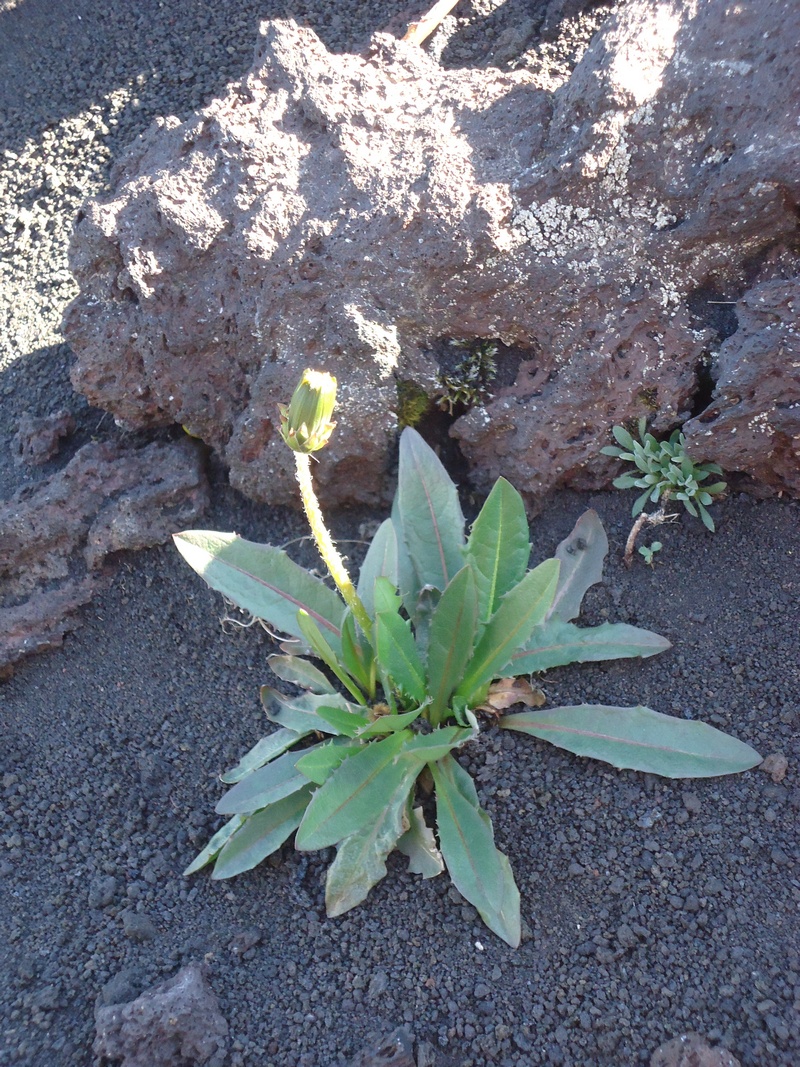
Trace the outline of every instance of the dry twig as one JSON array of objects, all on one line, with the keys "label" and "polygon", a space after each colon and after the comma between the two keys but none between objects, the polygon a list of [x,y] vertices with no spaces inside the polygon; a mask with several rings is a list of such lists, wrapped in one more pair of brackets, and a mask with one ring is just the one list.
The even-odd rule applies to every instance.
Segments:
[{"label": "dry twig", "polygon": [[402,39],[411,43],[421,45],[434,31],[455,6],[458,0],[440,0],[418,21],[410,23],[407,31]]}]

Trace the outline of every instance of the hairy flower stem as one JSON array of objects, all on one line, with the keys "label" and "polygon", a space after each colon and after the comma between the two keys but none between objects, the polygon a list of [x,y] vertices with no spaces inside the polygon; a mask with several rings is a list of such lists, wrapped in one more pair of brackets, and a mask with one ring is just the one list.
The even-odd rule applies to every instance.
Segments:
[{"label": "hairy flower stem", "polygon": [[372,623],[362,602],[358,596],[339,553],[334,544],[325,523],[312,483],[309,453],[295,452],[297,479],[305,512],[318,550],[343,598],[351,610],[355,619],[369,640],[371,636]]}]

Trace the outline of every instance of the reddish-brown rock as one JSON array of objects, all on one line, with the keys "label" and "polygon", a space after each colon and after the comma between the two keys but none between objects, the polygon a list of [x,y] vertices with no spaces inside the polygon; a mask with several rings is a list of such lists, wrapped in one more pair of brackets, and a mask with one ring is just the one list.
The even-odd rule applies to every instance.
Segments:
[{"label": "reddish-brown rock", "polygon": [[701,1036],[695,1033],[685,1033],[663,1044],[651,1055],[650,1067],[740,1067],[740,1061],[727,1050],[720,1046],[713,1047]]},{"label": "reddish-brown rock", "polygon": [[182,968],[175,976],[128,1003],[108,1005],[98,1004],[95,1010],[96,1035],[92,1050],[102,1061],[121,1063],[122,1067],[222,1067],[226,1060],[229,1042],[227,1022],[221,1013],[218,999],[208,983],[204,965],[191,963]]},{"label": "reddish-brown rock", "polygon": [[744,3],[631,0],[607,20],[567,82],[553,92],[528,71],[444,70],[420,49],[378,34],[367,56],[330,55],[313,33],[290,22],[263,23],[252,72],[188,122],[166,118],[129,149],[112,173],[110,193],[84,206],[70,256],[81,291],[65,318],[65,333],[77,355],[75,386],[129,427],[182,423],[220,452],[237,487],[263,501],[296,502],[291,459],[276,432],[276,411],[307,364],[330,369],[340,380],[339,428],[316,470],[327,502],[374,502],[382,496],[405,384],[435,396],[444,339],[500,339],[494,395],[460,416],[452,428],[482,488],[504,473],[534,502],[552,487],[606,485],[615,465],[599,454],[613,424],[648,414],[657,433],[686,422],[697,460],[715,460],[771,489],[799,492],[794,334],[800,159],[796,119],[800,105],[800,10],[794,2]]},{"label": "reddish-brown rock", "polygon": [[138,549],[165,542],[171,534],[200,518],[208,502],[208,492],[200,446],[187,440],[174,444],[154,443],[139,449],[123,449],[107,442],[84,445],[63,469],[33,487],[25,487],[11,499],[0,503],[0,678],[22,657],[61,643],[65,633],[79,625],[74,613],[89,601],[113,573],[108,557],[123,549]]}]

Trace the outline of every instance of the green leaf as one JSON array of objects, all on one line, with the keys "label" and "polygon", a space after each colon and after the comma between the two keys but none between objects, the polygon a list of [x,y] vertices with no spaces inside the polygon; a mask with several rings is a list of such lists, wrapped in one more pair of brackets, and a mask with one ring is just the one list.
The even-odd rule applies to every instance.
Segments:
[{"label": "green leaf", "polygon": [[414,607],[413,613],[410,613],[413,620],[415,640],[421,658],[426,662],[429,641],[430,625],[433,614],[441,598],[441,592],[430,587],[426,587],[421,591]]},{"label": "green leaf", "polygon": [[329,642],[338,650],[345,604],[336,592],[294,562],[280,549],[246,540],[235,535],[203,531],[187,531],[173,536],[178,550],[191,567],[215,590],[223,594],[241,609],[264,621],[277,630],[298,638],[303,636],[297,622],[298,609],[305,610],[325,633]]},{"label": "green leaf", "polygon": [[398,583],[398,565],[397,536],[391,519],[386,519],[378,529],[371,543],[361,567],[357,588],[357,592],[369,615],[374,619],[374,584],[377,577],[387,577],[395,587]]},{"label": "green leaf", "polygon": [[372,743],[343,762],[314,795],[296,840],[296,848],[303,850],[319,849],[337,843],[367,827],[385,807],[386,798],[391,797],[406,779],[413,782],[426,764],[441,759],[473,737],[476,731],[459,727],[432,730],[431,734],[413,734],[408,729],[392,734],[383,740]]},{"label": "green leaf", "polygon": [[359,706],[327,706],[321,705],[317,710],[317,714],[340,734],[349,737],[355,737],[359,731],[369,724],[369,718],[366,708]]},{"label": "green leaf", "polygon": [[634,518],[643,510],[650,494],[650,489],[648,488],[645,492],[640,495],[634,503],[631,514]]},{"label": "green leaf", "polygon": [[330,694],[336,691],[328,679],[320,670],[307,660],[297,656],[287,655],[283,656],[271,655],[267,660],[269,667],[278,678],[317,694]]},{"label": "green leaf", "polygon": [[698,501],[698,507],[701,519],[706,528],[713,532],[715,531],[715,525],[711,516],[702,502]]},{"label": "green leaf", "polygon": [[405,760],[411,760],[419,764],[418,771],[424,764],[438,761],[476,736],[476,731],[473,727],[467,728],[455,726],[434,729],[430,734],[417,734],[405,746],[400,757]]},{"label": "green leaf", "polygon": [[369,642],[357,628],[352,613],[348,610],[344,617],[342,631],[342,665],[355,682],[369,692],[372,688],[371,672],[373,665],[373,650]]},{"label": "green leaf", "polygon": [[239,762],[234,768],[220,776],[221,781],[226,784],[234,784],[241,780],[253,771],[269,762],[286,751],[311,731],[300,732],[288,729],[279,729],[260,739],[256,744]]},{"label": "green leaf", "polygon": [[[614,426],[612,429],[613,436],[622,447],[627,450],[634,450],[635,442],[630,433],[623,426]],[[640,427],[640,434],[642,432]]]},{"label": "green leaf", "polygon": [[393,683],[405,694],[418,703],[422,703],[426,697],[425,673],[409,624],[399,615],[400,599],[390,581],[385,578],[377,578],[375,585],[375,624],[373,637],[378,661]]},{"label": "green leaf", "polygon": [[219,853],[212,875],[212,880],[226,879],[251,869],[279,848],[298,827],[310,798],[310,787],[306,787],[247,817],[242,826],[237,830]]},{"label": "green leaf", "polygon": [[376,719],[360,730],[357,736],[361,739],[397,732],[407,727],[419,717],[424,709],[424,705],[411,711],[399,714],[380,715]]},{"label": "green leaf", "polygon": [[431,619],[428,640],[427,664],[428,692],[431,698],[430,721],[435,724],[439,722],[447,706],[450,697],[461,681],[465,669],[473,654],[473,646],[478,624],[478,598],[474,574],[471,565],[465,565],[445,589]]},{"label": "green leaf", "polygon": [[433,832],[426,824],[422,808],[418,807],[408,813],[409,828],[397,841],[396,848],[409,858],[409,873],[418,874],[427,879],[437,876],[444,870],[444,863]]},{"label": "green leaf", "polygon": [[555,556],[561,563],[558,583],[554,599],[546,618],[568,621],[578,616],[583,598],[588,588],[602,580],[603,563],[608,550],[608,539],[596,511],[588,510],[579,519],[569,536],[558,545]]},{"label": "green leaf", "polygon": [[383,798],[380,810],[376,810],[370,822],[338,844],[336,857],[329,869],[326,882],[326,911],[329,916],[341,915],[363,901],[373,886],[386,875],[386,859],[404,832],[404,816],[410,790],[414,787],[416,772],[409,770],[402,780]]},{"label": "green leaf", "polygon": [[200,870],[213,860],[231,837],[245,822],[245,816],[235,815],[214,834],[205,847],[185,870],[182,876],[188,876]]},{"label": "green leaf", "polygon": [[395,494],[391,514],[391,520],[395,535],[397,554],[397,587],[402,598],[407,613],[416,626],[416,608],[419,597],[418,579],[406,546],[402,515],[400,511],[398,494]]},{"label": "green leaf", "polygon": [[473,696],[508,664],[514,652],[528,641],[535,626],[542,622],[553,601],[559,576],[560,562],[554,558],[545,561],[527,574],[523,580],[505,596],[491,621],[485,629],[469,662],[468,672],[457,690],[457,694],[464,697],[471,705]]},{"label": "green leaf", "polygon": [[341,694],[315,694],[307,693],[289,698],[272,687],[262,686],[260,692],[261,700],[268,718],[273,722],[288,729],[304,735],[314,731],[331,734],[338,732],[316,713],[319,706],[340,707],[347,710],[352,707]]},{"label": "green leaf", "polygon": [[592,662],[615,659],[653,656],[671,647],[671,642],[656,633],[626,624],[605,623],[591,628],[580,628],[571,623],[552,620],[537,626],[524,648],[514,653],[511,660],[510,673],[515,675],[533,673],[576,662]]},{"label": "green leaf", "polygon": [[472,528],[466,547],[466,560],[472,565],[478,594],[479,619],[486,623],[495,612],[503,595],[520,582],[526,573],[530,554],[529,530],[524,504],[520,495],[508,481],[500,477],[487,498]]},{"label": "green leaf", "polygon": [[486,925],[511,946],[518,947],[521,937],[519,894],[507,857],[496,849],[490,818],[480,807],[474,783],[468,773],[462,769],[451,755],[431,766],[436,789],[438,827],[441,852],[455,886],[464,897],[475,906]]},{"label": "green leaf", "polygon": [[335,844],[366,826],[384,806],[385,798],[393,794],[408,772],[408,765],[397,760],[400,751],[412,735],[407,729],[369,745],[343,762],[314,794],[297,834],[296,847],[301,850],[315,850]]},{"label": "green leaf", "polygon": [[342,683],[358,703],[365,703],[365,698],[349,674],[340,663],[335,652],[327,641],[313,618],[303,610],[299,610],[297,621],[302,634],[316,654]]},{"label": "green leaf", "polygon": [[254,771],[227,791],[220,800],[215,809],[218,814],[247,814],[269,805],[297,791],[307,784],[307,780],[296,768],[297,762],[303,754],[302,750],[286,752],[270,763]]},{"label": "green leaf", "polygon": [[336,768],[346,759],[361,749],[361,745],[338,738],[331,741],[316,745],[302,753],[296,765],[298,771],[315,784],[322,785]]},{"label": "green leaf", "polygon": [[429,585],[442,591],[463,566],[464,520],[456,488],[437,456],[416,431],[408,427],[401,434],[396,509],[400,519],[402,536],[413,568],[414,588],[410,591],[415,602],[421,588]]},{"label": "green leaf", "polygon": [[673,778],[709,777],[742,771],[761,763],[761,756],[747,745],[702,722],[674,718],[641,706],[629,708],[598,705],[580,705],[527,712],[505,717],[498,722],[501,727],[518,730],[540,738],[576,754],[602,760],[616,767],[638,770]]}]

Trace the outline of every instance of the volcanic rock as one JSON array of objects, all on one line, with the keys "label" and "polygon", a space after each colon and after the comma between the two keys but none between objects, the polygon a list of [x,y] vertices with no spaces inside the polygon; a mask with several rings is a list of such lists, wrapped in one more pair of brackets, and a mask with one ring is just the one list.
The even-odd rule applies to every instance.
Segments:
[{"label": "volcanic rock", "polygon": [[687,1033],[679,1036],[661,1045],[651,1056],[650,1067],[740,1067],[739,1060],[723,1047],[711,1047],[704,1038],[694,1033]]},{"label": "volcanic rock", "polygon": [[73,614],[91,599],[114,572],[109,557],[122,549],[138,549],[165,542],[171,534],[196,520],[207,506],[208,496],[201,445],[187,440],[170,444],[152,443],[142,448],[125,448],[109,443],[91,443],[81,447],[63,469],[33,486],[26,486],[12,498],[0,504],[0,675],[25,655],[60,644],[65,633],[79,624]]},{"label": "volcanic rock", "polygon": [[388,1035],[371,1037],[369,1041],[350,1062],[348,1067],[416,1067],[413,1055],[413,1035],[404,1027],[399,1027]]},{"label": "volcanic rock", "polygon": [[365,55],[332,55],[312,32],[289,21],[263,22],[251,73],[187,121],[164,118],[127,150],[112,172],[109,193],[84,205],[71,248],[71,266],[81,290],[65,316],[65,333],[77,356],[75,387],[129,428],[181,423],[217,450],[229,466],[232,483],[258,500],[296,504],[291,458],[277,433],[277,402],[287,400],[306,365],[330,370],[340,379],[339,427],[315,470],[327,503],[374,503],[383,497],[397,428],[437,400],[457,417],[451,428],[483,489],[503,473],[534,503],[555,487],[595,488],[607,484],[617,465],[598,453],[613,426],[646,415],[657,434],[686,423],[695,460],[717,461],[767,489],[798,494],[796,314],[800,164],[797,142],[800,11],[795,3],[740,4],[733,13],[725,0],[630,0],[607,19],[568,79],[555,90],[532,70],[444,69],[420,48],[379,33]]},{"label": "volcanic rock", "polygon": [[172,978],[126,1005],[98,1005],[95,1010],[96,1036],[93,1048],[96,1055],[129,1067],[222,1067],[227,1053],[228,1024],[220,1012],[217,998],[207,983],[202,966],[192,962]]},{"label": "volcanic rock", "polygon": [[18,429],[12,440],[11,449],[16,462],[32,466],[44,464],[57,454],[62,439],[71,435],[75,428],[75,420],[68,411],[60,411],[54,414],[38,418],[25,414],[20,419]]}]

